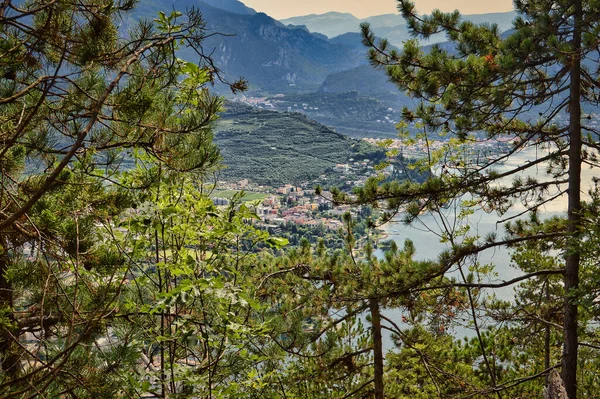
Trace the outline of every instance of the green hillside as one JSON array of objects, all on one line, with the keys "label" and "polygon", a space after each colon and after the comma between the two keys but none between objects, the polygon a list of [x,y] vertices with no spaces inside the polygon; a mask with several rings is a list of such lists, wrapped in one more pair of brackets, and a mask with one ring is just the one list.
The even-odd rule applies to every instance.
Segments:
[{"label": "green hillside", "polygon": [[226,167],[221,176],[227,179],[238,179],[247,178],[259,184],[278,185],[288,183],[299,183],[312,180],[325,173],[337,163],[346,163],[350,158],[359,159],[381,159],[384,154],[382,150],[357,140],[351,139],[298,113],[266,111],[233,103],[229,103],[216,128],[215,140],[221,150]]}]

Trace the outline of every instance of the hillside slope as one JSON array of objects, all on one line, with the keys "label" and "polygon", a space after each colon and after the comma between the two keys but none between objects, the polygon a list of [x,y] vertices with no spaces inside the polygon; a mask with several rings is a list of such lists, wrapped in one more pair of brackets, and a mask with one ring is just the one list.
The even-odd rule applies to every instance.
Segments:
[{"label": "hillside slope", "polygon": [[384,155],[381,149],[369,146],[365,142],[351,139],[298,113],[267,111],[229,102],[216,128],[215,141],[220,148],[226,167],[222,172],[222,177],[233,180],[247,178],[258,183],[276,186],[288,183],[296,184],[313,180],[338,163],[346,163],[349,158],[380,158]]}]

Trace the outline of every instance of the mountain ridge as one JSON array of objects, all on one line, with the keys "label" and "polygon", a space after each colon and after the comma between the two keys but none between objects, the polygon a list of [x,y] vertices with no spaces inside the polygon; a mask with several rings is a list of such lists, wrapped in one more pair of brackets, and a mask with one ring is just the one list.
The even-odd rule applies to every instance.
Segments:
[{"label": "mountain ridge", "polygon": [[[332,38],[348,32],[360,32],[359,24],[365,22],[370,23],[372,29],[377,36],[385,38],[391,43],[397,46],[401,46],[401,43],[411,37],[404,19],[398,14],[384,14],[363,18],[362,19],[347,13],[330,12],[322,14],[312,14],[288,18],[280,20],[283,24],[305,25],[312,32],[317,32]],[[509,11],[507,12],[499,12],[479,14],[466,14],[462,15],[463,19],[469,21],[476,23],[497,23],[501,32],[512,28],[512,22],[516,16],[516,11]],[[434,35],[425,44],[431,44],[446,40],[443,34]],[[330,18],[333,16],[337,17],[334,19]]]},{"label": "mountain ridge", "polygon": [[236,0],[198,0],[212,7],[222,9],[226,11],[243,15],[253,15],[257,14],[257,11],[247,6],[240,1]]}]

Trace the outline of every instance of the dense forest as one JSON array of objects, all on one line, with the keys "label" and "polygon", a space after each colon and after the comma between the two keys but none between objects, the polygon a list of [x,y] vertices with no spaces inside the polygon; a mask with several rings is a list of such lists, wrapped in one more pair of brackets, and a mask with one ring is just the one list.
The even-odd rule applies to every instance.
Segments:
[{"label": "dense forest", "polygon": [[[461,18],[459,12],[421,15],[410,0],[396,1],[413,38],[397,49],[362,24],[362,39],[371,64],[385,73],[398,95],[402,120],[394,124],[401,141],[423,149],[423,157],[407,159],[386,139],[377,147],[344,136],[297,113],[271,113],[226,102],[215,86],[241,94],[254,84],[222,71],[207,41],[228,38],[210,29],[209,17],[224,11],[174,10],[172,2],[151,18],[141,18],[161,3],[129,0],[2,0],[0,8],[0,398],[424,398],[593,398],[600,389],[599,195],[593,171],[589,192],[583,177],[598,167],[598,135],[600,2],[596,0],[516,0],[512,29],[504,33],[495,25]],[[351,189],[314,187],[314,196],[343,209],[338,230],[285,224],[280,236],[261,227],[260,201],[246,201],[242,191],[218,206],[211,196],[226,159],[234,178],[252,178],[251,162],[260,162],[263,182],[277,184],[313,178],[347,162],[363,163],[373,174]],[[284,32],[340,65],[344,50],[303,29],[285,27],[235,1],[221,3],[244,14],[246,24],[268,36]],[[378,251],[369,231],[398,218],[431,234],[446,250],[418,255],[416,241],[390,242]],[[462,156],[463,149],[500,141],[504,148],[478,160]],[[504,226],[503,234],[482,232],[472,226],[476,218],[491,218]],[[447,42],[423,49],[418,41],[445,35]],[[325,81],[327,68],[306,62],[302,70],[317,71]],[[296,92],[285,107],[314,96]],[[494,263],[500,250],[507,254],[510,265]],[[567,205],[556,213],[545,210],[560,200]],[[268,152],[279,147],[282,159],[271,159]],[[511,278],[499,275],[499,269],[514,268]],[[345,94],[345,104],[355,104],[356,94]],[[404,171],[388,172],[402,158]],[[276,89],[287,83],[278,75]]]}]

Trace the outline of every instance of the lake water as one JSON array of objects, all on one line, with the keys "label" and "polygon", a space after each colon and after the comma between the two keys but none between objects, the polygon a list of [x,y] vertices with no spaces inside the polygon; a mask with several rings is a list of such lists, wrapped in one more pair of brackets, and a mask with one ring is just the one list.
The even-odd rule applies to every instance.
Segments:
[{"label": "lake water", "polygon": [[[438,235],[443,231],[442,216],[446,224],[453,224],[456,220],[457,205],[443,211],[443,215],[423,214],[413,225],[408,226],[402,222],[403,215],[399,215],[393,220],[382,227],[387,234],[389,239],[395,240],[401,249],[406,238],[412,240],[416,249],[415,260],[435,259],[443,250],[448,248],[448,244],[442,244]],[[505,235],[504,224],[501,220],[518,215],[526,210],[522,204],[517,203],[504,215],[500,217],[495,213],[488,213],[478,210],[465,221],[470,227],[470,235],[478,235],[482,237],[491,232],[497,233],[498,240]],[[494,263],[497,277],[481,282],[502,282],[519,276],[523,273],[511,266],[510,253],[506,248],[500,247],[483,252],[477,259],[481,264]],[[546,152],[534,149],[529,149],[513,156],[495,169],[499,172],[503,172],[527,163],[544,156]],[[540,217],[548,217],[556,215],[566,215],[567,207],[567,196],[564,194],[540,208]],[[593,186],[593,177],[600,177],[600,170],[587,168],[582,171],[582,198],[589,198],[588,192]],[[527,172],[519,174],[522,177],[533,176],[542,181],[553,181],[553,177],[546,173],[545,165],[540,165]],[[509,300],[513,297],[514,291],[512,287],[493,290],[498,297]],[[452,332],[458,336],[474,336],[474,331],[466,326],[459,326]],[[385,313],[387,317],[399,322],[402,317],[402,311],[398,309],[388,309]],[[553,186],[548,193],[549,197],[558,194],[559,186]],[[389,335],[385,339],[386,350],[393,347]],[[449,274],[455,276],[460,280],[459,275],[456,271],[451,270]],[[512,181],[512,177],[500,182],[507,185]],[[520,218],[527,218],[526,213]]]}]

